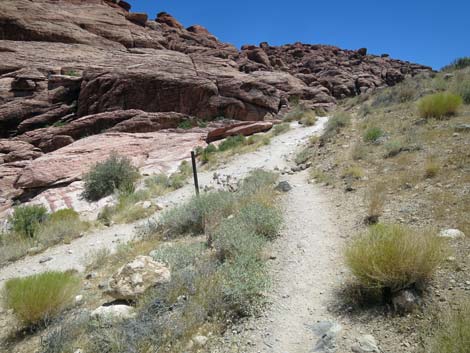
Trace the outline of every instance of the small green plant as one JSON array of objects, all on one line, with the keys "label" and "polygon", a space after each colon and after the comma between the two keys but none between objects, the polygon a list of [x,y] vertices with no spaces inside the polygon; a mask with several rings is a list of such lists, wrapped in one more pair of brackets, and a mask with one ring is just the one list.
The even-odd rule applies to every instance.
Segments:
[{"label": "small green plant", "polygon": [[290,125],[287,123],[280,123],[282,124],[277,124],[273,127],[272,132],[273,135],[276,136],[284,133],[290,130]]},{"label": "small green plant", "polygon": [[467,301],[461,304],[451,312],[446,313],[442,318],[438,324],[437,332],[433,336],[433,341],[431,345],[431,353],[470,353],[470,302]]},{"label": "small green plant", "polygon": [[73,274],[66,272],[46,272],[41,274],[28,277],[11,279],[6,282],[4,290],[5,305],[8,309],[12,309],[17,318],[25,325],[34,325],[47,323],[51,319],[58,315],[69,305],[73,303],[74,297],[78,291],[80,286],[80,281],[78,277]]},{"label": "small green plant", "polygon": [[422,98],[418,103],[418,110],[420,117],[426,119],[430,118],[443,119],[443,118],[455,115],[462,103],[462,99],[460,96],[450,93],[436,93],[438,94],[429,95]]},{"label": "small green plant", "polygon": [[348,246],[345,251],[346,263],[361,285],[366,288],[376,288],[391,292],[398,291],[418,283],[423,283],[431,277],[437,267],[443,260],[446,254],[444,240],[429,232],[415,230],[399,225],[392,225],[378,224],[370,227],[368,231],[355,238]]},{"label": "small green plant", "polygon": [[26,237],[33,238],[36,234],[41,224],[46,221],[48,217],[46,208],[42,206],[34,205],[28,205],[24,206],[20,206],[15,208],[13,214],[10,216],[9,221],[12,226],[13,231],[18,234]]},{"label": "small green plant", "polygon": [[295,157],[294,162],[298,165],[306,163],[310,158],[311,156],[311,151],[307,148],[305,148],[298,152]]},{"label": "small green plant", "polygon": [[84,175],[84,190],[81,196],[88,201],[97,201],[106,196],[110,195],[117,190],[124,192],[130,193],[134,191],[134,184],[139,176],[138,170],[132,164],[128,158],[113,153],[108,159],[103,162],[99,163],[92,167],[88,173]]},{"label": "small green plant", "polygon": [[377,127],[371,127],[367,129],[364,134],[363,137],[364,142],[370,142],[374,143],[378,141],[384,134],[383,130],[381,128]]},{"label": "small green plant", "polygon": [[183,129],[191,129],[193,126],[191,121],[189,120],[184,120],[178,124],[178,128]]},{"label": "small green plant", "polygon": [[350,114],[346,112],[341,111],[336,113],[328,120],[328,121],[326,125],[325,130],[322,137],[325,138],[331,137],[338,133],[341,129],[345,127],[350,125],[351,119],[351,118]]},{"label": "small green plant", "polygon": [[255,233],[268,238],[274,238],[278,235],[280,227],[282,223],[282,217],[278,208],[269,205],[253,202],[241,209],[239,217],[239,221],[243,222],[248,228],[253,230]]},{"label": "small green plant", "polygon": [[64,72],[64,75],[68,76],[79,77],[80,75],[77,71],[73,69],[69,69]]},{"label": "small green plant", "polygon": [[244,145],[246,142],[246,137],[242,135],[239,135],[235,136],[230,136],[220,143],[218,150],[222,152],[225,151]]}]

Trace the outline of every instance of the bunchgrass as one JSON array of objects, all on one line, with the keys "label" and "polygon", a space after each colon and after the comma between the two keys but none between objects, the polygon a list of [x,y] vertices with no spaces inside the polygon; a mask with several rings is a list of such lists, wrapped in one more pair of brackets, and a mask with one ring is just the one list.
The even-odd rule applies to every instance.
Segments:
[{"label": "bunchgrass", "polygon": [[434,336],[430,351],[432,353],[470,353],[470,301],[467,301],[461,304],[450,312],[444,314],[438,325],[437,329],[433,336]]},{"label": "bunchgrass", "polygon": [[355,238],[347,247],[345,251],[346,262],[352,273],[361,285],[366,288],[385,289],[394,292],[411,286],[418,283],[423,283],[432,276],[436,268],[442,261],[445,255],[445,244],[442,239],[427,231],[411,229],[405,226],[389,224],[379,224],[370,227],[368,231]]},{"label": "bunchgrass", "polygon": [[418,103],[418,110],[420,117],[425,119],[432,118],[441,119],[455,115],[462,103],[462,98],[458,95],[453,94],[444,92],[430,95],[423,97]]},{"label": "bunchgrass", "polygon": [[363,137],[364,142],[369,142],[374,143],[378,141],[384,134],[383,130],[381,128],[377,127],[371,127],[367,129],[364,134]]},{"label": "bunchgrass", "polygon": [[349,126],[351,122],[351,118],[350,114],[346,112],[341,111],[336,113],[328,120],[322,137],[323,139],[332,137],[338,133],[342,128]]},{"label": "bunchgrass", "polygon": [[16,278],[8,280],[5,284],[4,292],[5,304],[6,308],[12,309],[15,315],[24,325],[28,326],[42,324],[46,324],[70,305],[79,289],[80,281],[78,277],[72,273],[56,272],[46,272],[41,274],[23,278]]}]

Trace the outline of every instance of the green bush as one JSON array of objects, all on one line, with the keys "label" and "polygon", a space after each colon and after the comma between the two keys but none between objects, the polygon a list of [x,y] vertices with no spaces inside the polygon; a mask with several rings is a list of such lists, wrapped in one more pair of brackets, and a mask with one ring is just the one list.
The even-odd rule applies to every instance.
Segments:
[{"label": "green bush", "polygon": [[257,234],[254,228],[246,224],[243,219],[237,217],[223,221],[213,234],[213,245],[217,252],[218,257],[220,261],[233,260],[240,256],[248,256],[256,258],[259,258],[260,254],[265,242],[261,235]]},{"label": "green bush", "polygon": [[26,206],[21,206],[14,208],[14,213],[9,217],[9,222],[12,226],[13,231],[18,234],[22,236],[33,238],[36,234],[40,226],[40,224],[46,221],[48,217],[46,208],[42,206],[34,205],[28,205]]},{"label": "green bush", "polygon": [[6,282],[4,290],[5,305],[8,309],[12,309],[14,313],[21,322],[26,325],[33,325],[46,323],[59,314],[69,305],[73,303],[73,300],[80,287],[80,281],[78,277],[70,273],[56,272],[46,272],[41,274],[22,278],[11,279]]},{"label": "green bush", "polygon": [[463,78],[457,82],[455,90],[455,93],[461,96],[462,99],[465,104],[470,104],[470,77],[465,77]]},{"label": "green bush", "polygon": [[349,113],[340,111],[342,112],[340,112],[335,113],[331,118],[330,117],[326,125],[323,137],[327,137],[326,138],[334,136],[336,134],[343,128],[350,125],[351,121],[351,117]]},{"label": "green bush", "polygon": [[456,114],[458,109],[462,103],[462,99],[460,96],[450,93],[436,93],[438,94],[429,95],[422,98],[418,103],[418,109],[420,117],[425,119],[430,118],[442,119],[442,118],[454,115]]},{"label": "green bush", "polygon": [[85,231],[90,227],[89,223],[81,220],[78,213],[72,209],[62,209],[51,214],[48,220],[41,224],[37,232],[37,240],[44,246],[51,246],[64,241],[69,241],[80,236]]},{"label": "green bush", "polygon": [[166,264],[170,267],[172,271],[177,270],[183,269],[189,266],[194,264],[202,254],[206,248],[205,244],[198,242],[194,243],[190,242],[174,244],[164,244],[155,250],[151,252],[151,255],[155,261],[158,261]]},{"label": "green bush", "polygon": [[[302,121],[303,118],[305,122],[310,122],[315,120],[316,119],[316,115],[314,111],[310,109],[305,108],[302,104],[297,104],[292,110],[285,114],[284,118],[282,119],[286,122],[298,121]],[[313,122],[312,126],[315,123]]]},{"label": "green bush", "polygon": [[256,169],[251,172],[240,184],[239,194],[243,197],[246,195],[253,195],[260,192],[265,188],[273,185],[277,181],[278,177],[276,173],[260,169]]},{"label": "green bush", "polygon": [[380,224],[370,227],[368,231],[354,239],[345,250],[346,263],[361,285],[367,288],[377,288],[396,291],[409,287],[417,283],[422,283],[428,279],[445,257],[445,244],[441,238],[427,232],[414,230],[400,225],[387,225]]},{"label": "green bush", "polygon": [[294,162],[298,165],[306,163],[310,158],[311,156],[311,151],[308,149],[310,148],[305,148],[303,149],[297,153],[294,159]]},{"label": "green bush", "polygon": [[246,137],[242,135],[239,135],[235,136],[230,136],[220,143],[218,150],[222,152],[225,151],[244,145],[246,142]]},{"label": "green bush", "polygon": [[371,127],[366,130],[363,137],[364,142],[377,142],[379,138],[381,138],[384,134],[383,130],[381,128],[375,127]]},{"label": "green bush", "polygon": [[256,203],[254,202],[241,209],[240,214],[237,218],[246,225],[246,226],[257,234],[261,235],[267,238],[273,238],[278,235],[282,221],[282,217],[278,208],[272,206],[270,207],[264,204]]},{"label": "green bush", "polygon": [[282,134],[290,130],[290,125],[287,123],[280,123],[282,124],[278,124],[274,125],[273,129],[272,130],[272,134],[275,136]]},{"label": "green bush", "polygon": [[63,209],[53,212],[49,217],[49,221],[52,222],[69,221],[78,220],[80,217],[78,213],[75,210],[68,208],[64,209]]},{"label": "green bush", "polygon": [[186,120],[182,121],[182,122],[178,124],[178,128],[185,129],[191,129],[192,127],[193,126],[191,121],[189,120]]},{"label": "green bush", "polygon": [[470,66],[470,57],[462,57],[456,59],[448,65],[445,66],[441,69],[444,71],[452,71],[456,70],[463,69]]},{"label": "green bush", "polygon": [[460,305],[457,309],[450,313],[447,313],[440,321],[437,331],[433,336],[433,342],[431,348],[431,353],[470,353],[470,301]]},{"label": "green bush", "polygon": [[117,190],[130,193],[134,191],[134,184],[139,176],[138,170],[133,166],[128,158],[120,156],[116,154],[112,154],[108,159],[103,162],[99,163],[92,167],[90,171],[83,177],[84,183],[84,190],[82,194],[83,198],[89,201],[97,201],[102,198],[111,194]]}]

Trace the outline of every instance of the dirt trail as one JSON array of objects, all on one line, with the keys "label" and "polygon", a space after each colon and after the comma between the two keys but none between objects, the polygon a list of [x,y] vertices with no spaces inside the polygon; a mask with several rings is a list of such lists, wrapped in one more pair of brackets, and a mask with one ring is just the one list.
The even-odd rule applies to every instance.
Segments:
[{"label": "dirt trail", "polygon": [[[135,235],[135,228],[146,221],[145,220],[133,224],[112,226],[103,230],[98,230],[73,241],[69,244],[59,245],[51,248],[40,254],[24,258],[0,269],[0,288],[4,281],[13,277],[20,277],[43,272],[49,270],[58,270],[62,271],[72,269],[83,271],[86,257],[104,247],[114,252],[118,245],[132,240]],[[235,157],[216,171],[220,174],[227,175],[239,179],[243,177],[252,170],[258,168],[264,168],[270,170],[277,168],[281,169],[288,166],[297,148],[306,142],[309,136],[321,130],[327,118],[319,118],[317,124],[311,127],[303,127],[293,123],[293,129],[272,139],[271,144],[262,147],[256,151]],[[192,181],[181,189],[157,199],[158,203],[168,206],[179,203],[189,198],[194,192]],[[213,171],[200,173],[199,177],[200,185],[217,187],[213,177]]]},{"label": "dirt trail", "polygon": [[250,342],[254,347],[248,352],[293,353],[313,352],[316,346],[322,351],[318,340],[323,333],[315,333],[315,327],[319,322],[334,323],[336,319],[329,313],[327,307],[334,296],[333,292],[341,281],[342,273],[341,258],[342,239],[337,224],[336,213],[324,191],[315,186],[307,183],[307,171],[286,178],[294,188],[283,198],[284,218],[284,225],[281,236],[274,244],[273,253],[275,259],[271,267],[274,281],[273,290],[270,294],[271,305],[263,317],[250,324],[257,329],[250,336]]}]

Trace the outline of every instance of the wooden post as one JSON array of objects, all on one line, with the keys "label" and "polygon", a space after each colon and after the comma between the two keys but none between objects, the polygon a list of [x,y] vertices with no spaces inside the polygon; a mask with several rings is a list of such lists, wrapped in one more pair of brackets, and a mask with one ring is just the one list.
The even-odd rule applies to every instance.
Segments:
[{"label": "wooden post", "polygon": [[199,188],[197,172],[196,160],[195,153],[194,151],[191,151],[192,166],[193,172],[194,181],[195,187],[196,195],[199,196]]}]

